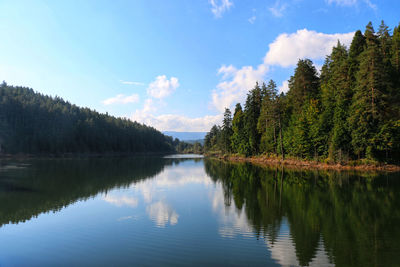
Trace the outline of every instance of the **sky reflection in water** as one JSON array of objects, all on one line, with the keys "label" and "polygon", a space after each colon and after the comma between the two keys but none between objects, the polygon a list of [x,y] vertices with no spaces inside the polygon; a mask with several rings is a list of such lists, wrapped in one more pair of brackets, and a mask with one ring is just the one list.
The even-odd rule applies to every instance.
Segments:
[{"label": "sky reflection in water", "polygon": [[[184,159],[173,158],[104,159],[57,161],[36,161],[21,163],[1,162],[0,167],[0,240],[0,265],[41,265],[68,264],[88,265],[104,264],[197,265],[210,264],[292,266],[330,266],[348,263],[355,266],[361,266],[373,260],[380,264],[394,265],[398,263],[399,234],[398,175],[386,176],[329,173],[282,171],[278,169],[264,169],[244,164],[230,164],[204,159]],[[378,231],[372,235],[371,226]]]}]

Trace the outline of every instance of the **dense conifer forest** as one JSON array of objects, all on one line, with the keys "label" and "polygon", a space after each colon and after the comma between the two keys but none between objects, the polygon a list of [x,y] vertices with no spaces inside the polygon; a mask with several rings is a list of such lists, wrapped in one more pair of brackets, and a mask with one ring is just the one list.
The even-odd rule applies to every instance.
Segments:
[{"label": "dense conifer forest", "polygon": [[229,153],[236,153],[247,156],[263,154],[295,157],[306,159],[324,160],[330,162],[344,162],[361,159],[375,160],[387,162],[396,161],[400,158],[400,25],[394,28],[393,32],[382,22],[377,33],[370,22],[363,33],[357,30],[349,48],[338,42],[326,59],[320,74],[309,59],[299,59],[293,76],[289,79],[289,92],[278,94],[276,83],[272,80],[267,83],[258,84],[248,93],[244,108],[238,103],[233,113],[226,108],[222,126],[214,126],[206,136],[204,148],[206,152]]},{"label": "dense conifer forest", "polygon": [[174,140],[151,127],[122,118],[116,118],[107,114],[101,114],[87,108],[81,108],[58,97],[51,97],[40,94],[29,88],[9,86],[4,81],[0,86],[0,154],[13,154],[17,153],[32,154],[39,154],[116,153],[161,152],[171,152],[180,147],[178,138]]}]

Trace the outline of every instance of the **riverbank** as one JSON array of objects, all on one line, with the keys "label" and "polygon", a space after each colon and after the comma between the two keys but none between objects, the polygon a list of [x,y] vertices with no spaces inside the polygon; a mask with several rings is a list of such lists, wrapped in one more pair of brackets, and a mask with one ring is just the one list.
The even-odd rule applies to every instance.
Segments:
[{"label": "riverbank", "polygon": [[359,161],[352,161],[346,164],[333,164],[314,161],[298,159],[294,158],[287,158],[283,160],[277,157],[272,157],[264,155],[247,157],[236,155],[208,154],[204,156],[211,158],[215,158],[226,161],[235,162],[248,162],[256,165],[265,166],[270,166],[283,165],[286,167],[291,168],[331,170],[345,170],[368,171],[400,172],[400,166],[398,165],[379,163],[375,163]]}]

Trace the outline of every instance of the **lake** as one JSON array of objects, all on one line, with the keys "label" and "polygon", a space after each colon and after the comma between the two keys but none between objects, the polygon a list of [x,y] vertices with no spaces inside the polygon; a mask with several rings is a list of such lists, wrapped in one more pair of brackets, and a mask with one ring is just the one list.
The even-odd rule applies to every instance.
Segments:
[{"label": "lake", "polygon": [[194,156],[174,156],[165,157],[107,158],[96,159],[8,160],[0,161],[0,266],[59,266],[115,265],[184,266],[189,265],[306,266],[400,266],[400,174],[311,171],[288,170],[277,167],[262,168],[247,164],[231,164]]}]

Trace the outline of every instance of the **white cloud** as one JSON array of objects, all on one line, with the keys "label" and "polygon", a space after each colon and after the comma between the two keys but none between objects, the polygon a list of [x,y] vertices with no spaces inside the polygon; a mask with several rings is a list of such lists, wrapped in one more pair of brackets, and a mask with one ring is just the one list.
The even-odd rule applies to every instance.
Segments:
[{"label": "white cloud", "polygon": [[[322,60],[326,55],[330,54],[332,47],[336,45],[338,40],[343,44],[349,46],[353,37],[354,33],[334,34],[328,34],[320,33],[303,29],[291,34],[284,33],[280,35],[269,45],[269,49],[264,58],[263,62],[256,68],[249,66],[244,66],[239,69],[231,65],[228,66],[224,65],[218,70],[218,74],[221,75],[221,80],[212,93],[212,98],[211,105],[222,113],[226,107],[231,109],[235,103],[244,101],[249,90],[254,87],[256,81],[263,81],[271,65],[277,65],[283,67],[291,67],[295,66],[299,59],[306,58],[314,60]],[[287,82],[284,82],[280,88],[282,91],[288,90]]]},{"label": "white cloud", "polygon": [[126,81],[120,80],[120,83],[126,85],[131,85],[144,86],[145,84],[145,83],[133,81]]},{"label": "white cloud", "polygon": [[[329,4],[335,4],[339,6],[349,7],[358,5],[360,1],[358,0],[327,0],[325,1]],[[366,5],[372,9],[376,10],[377,8],[377,6],[370,1],[372,0],[362,0]]]},{"label": "white cloud", "polygon": [[282,17],[283,15],[283,13],[286,9],[288,4],[284,3],[282,5],[280,0],[277,0],[274,5],[274,6],[269,8],[269,11],[276,17]]},{"label": "white cloud", "polygon": [[[149,125],[161,131],[173,130],[176,131],[207,131],[215,124],[219,124],[222,120],[222,114],[211,116],[207,116],[195,118],[191,118],[186,116],[171,114],[155,115],[158,109],[161,105],[165,104],[162,100],[162,98],[167,96],[179,86],[178,79],[172,76],[169,81],[166,76],[162,75],[157,77],[155,81],[150,84],[147,92],[149,96],[145,101],[142,109],[137,109],[131,117],[131,120]],[[229,73],[229,68],[225,71]]]},{"label": "white cloud", "polygon": [[165,97],[171,94],[175,89],[179,87],[179,82],[177,78],[175,77],[171,77],[169,81],[166,75],[161,75],[156,77],[156,80],[150,83],[148,88],[147,91],[148,95],[152,97],[160,99]]},{"label": "white cloud", "polygon": [[223,66],[218,70],[218,74],[222,74],[222,81],[218,84],[216,89],[212,93],[212,104],[218,111],[223,112],[225,108],[231,108],[234,103],[240,102],[244,100],[249,89],[254,87],[256,81],[262,81],[265,77],[268,70],[268,66],[261,64],[255,69],[251,66],[245,66],[240,69],[237,69],[231,65],[229,66]]},{"label": "white cloud", "polygon": [[156,111],[157,109],[155,105],[154,104],[154,100],[150,98],[146,99],[142,110],[141,111],[142,114],[148,114]]},{"label": "white cloud", "polygon": [[222,114],[216,115],[210,115],[202,117],[192,118],[186,116],[173,114],[165,114],[156,116],[148,113],[144,113],[143,111],[139,110],[134,113],[131,119],[151,126],[161,131],[166,131],[170,130],[179,131],[208,131],[215,124],[220,124],[222,120]]},{"label": "white cloud", "polygon": [[327,34],[310,31],[306,29],[303,29],[291,34],[283,33],[276,38],[274,42],[269,45],[269,50],[264,59],[264,63],[268,65],[278,65],[283,67],[287,67],[295,65],[299,59],[306,58],[314,60],[322,59],[327,55],[331,53],[332,47],[336,45],[338,40],[343,44],[349,46],[355,33],[353,32],[342,34]]},{"label": "white cloud", "polygon": [[127,96],[123,94],[118,94],[117,96],[104,100],[103,103],[104,105],[121,104],[135,103],[139,101],[139,95],[137,94],[133,94],[129,96]]},{"label": "white cloud", "polygon": [[342,6],[352,6],[356,4],[357,4],[357,0],[327,0],[326,2],[329,4],[335,3],[336,4]]},{"label": "white cloud", "polygon": [[229,0],[209,0],[209,2],[211,5],[211,11],[214,15],[217,19],[218,18],[222,17],[222,14],[227,11],[233,6],[233,2],[232,2]]},{"label": "white cloud", "polygon": [[279,93],[287,93],[289,89],[289,81],[287,80],[285,81],[283,81],[281,86],[279,86],[278,91],[279,89]]},{"label": "white cloud", "polygon": [[255,20],[256,20],[256,16],[253,16],[248,19],[249,23],[254,24]]},{"label": "white cloud", "polygon": [[377,5],[372,3],[370,0],[364,0],[365,4],[369,6],[371,9],[376,10],[377,9]]}]

